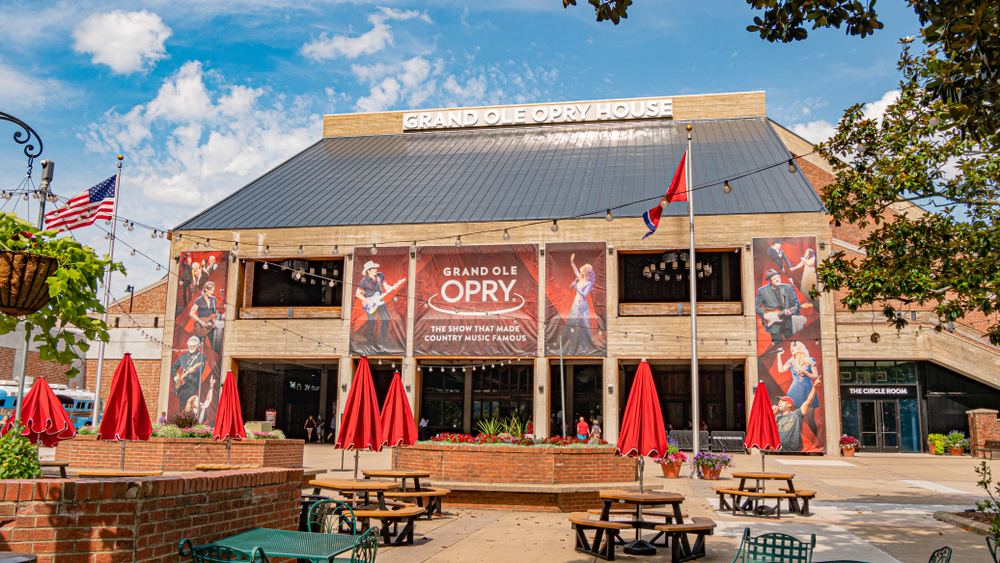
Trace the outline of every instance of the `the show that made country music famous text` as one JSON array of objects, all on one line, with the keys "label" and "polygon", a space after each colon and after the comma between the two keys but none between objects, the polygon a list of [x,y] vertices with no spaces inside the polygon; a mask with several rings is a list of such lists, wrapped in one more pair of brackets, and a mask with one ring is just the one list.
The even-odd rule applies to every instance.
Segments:
[{"label": "the show that made country music famous text", "polygon": [[344,289],[352,295],[350,348],[353,355],[406,355],[407,299],[408,291],[409,247],[378,247],[374,253],[370,247],[356,247],[354,251],[352,285]]},{"label": "the show that made country music famous text", "polygon": [[413,352],[414,356],[531,356],[537,352],[538,280],[538,246],[530,244],[504,244],[498,245],[434,246],[419,247],[416,252],[416,268]]},{"label": "the show that made country music famous text", "polygon": [[567,356],[605,356],[607,352],[606,327],[606,243],[582,243],[551,243],[546,245],[545,260],[545,346],[548,354],[558,353],[562,338],[562,353]]},{"label": "the show that made country music famous text", "polygon": [[221,389],[221,362],[225,331],[225,308],[230,258],[229,251],[195,251],[180,253],[178,290],[174,322],[173,349],[170,371],[170,393],[168,417],[184,411],[196,417],[200,424],[214,425]]},{"label": "the show that made country music famous text", "polygon": [[823,386],[822,358],[819,301],[811,298],[810,291],[816,287],[816,269],[818,265],[815,236],[796,237],[754,238],[753,243],[753,261],[756,290],[755,307],[757,339],[758,373],[768,390],[782,443],[781,452],[826,452]]}]

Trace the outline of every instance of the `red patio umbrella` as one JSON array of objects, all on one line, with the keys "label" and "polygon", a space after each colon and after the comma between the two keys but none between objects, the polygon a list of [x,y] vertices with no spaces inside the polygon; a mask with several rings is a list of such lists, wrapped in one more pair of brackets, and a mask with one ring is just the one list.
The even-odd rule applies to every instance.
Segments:
[{"label": "red patio umbrella", "polygon": [[[644,456],[654,456],[661,457],[668,452],[668,444],[661,409],[650,369],[646,359],[641,360],[629,396],[624,413],[615,453],[623,456],[636,457],[639,469],[640,495],[643,487]],[[625,553],[637,555],[648,555],[655,554],[655,547],[641,539],[638,527],[635,540],[625,546]],[[641,520],[641,505],[638,506],[638,515]]]},{"label": "red patio umbrella", "polygon": [[120,441],[122,445],[121,470],[124,470],[126,441],[147,441],[152,433],[152,426],[144,398],[130,354],[126,353],[115,370],[108,399],[105,406],[97,436],[98,440]]},{"label": "red patio umbrella", "polygon": [[[76,433],[76,429],[62,404],[51,389],[45,378],[39,378],[34,383],[29,392],[24,396],[22,405],[20,422],[23,427],[22,435],[27,437],[34,444],[40,443],[46,447],[53,447],[60,441],[73,438]],[[16,420],[11,418],[0,432],[4,436],[12,427]]]},{"label": "red patio umbrella", "polygon": [[227,465],[230,464],[231,444],[233,439],[242,440],[247,438],[238,393],[236,387],[236,379],[232,371],[228,371],[223,384],[212,438],[217,441],[227,440]]},{"label": "red patio umbrella", "polygon": [[354,479],[357,480],[359,450],[364,449],[379,452],[386,443],[384,437],[376,394],[367,358],[362,357],[354,377],[345,406],[338,436],[335,447],[347,450],[355,450],[355,462]]},{"label": "red patio umbrella", "polygon": [[[401,445],[413,445],[418,439],[417,427],[402,382],[399,371],[395,373],[381,412],[381,423],[383,430],[383,437],[387,444],[395,448]],[[394,465],[397,461],[398,452],[394,457]]]},{"label": "red patio umbrella", "polygon": [[764,456],[766,451],[778,451],[781,447],[781,441],[768,392],[764,383],[760,382],[757,387],[748,421],[744,445],[747,450],[756,447],[761,451],[762,461],[762,471],[764,471]]}]

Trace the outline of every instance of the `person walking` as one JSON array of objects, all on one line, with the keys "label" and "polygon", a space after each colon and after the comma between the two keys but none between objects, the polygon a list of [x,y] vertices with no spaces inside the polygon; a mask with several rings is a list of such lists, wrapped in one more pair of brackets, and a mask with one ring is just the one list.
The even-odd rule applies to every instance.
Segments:
[{"label": "person walking", "polygon": [[316,420],[317,427],[316,425],[317,437],[317,443],[323,443],[324,439],[325,422],[324,418],[322,414],[319,414]]},{"label": "person walking", "polygon": [[309,415],[304,425],[304,429],[305,429],[307,433],[307,437],[306,441],[307,443],[312,441],[313,432],[316,427],[316,422],[313,417],[314,416]]}]

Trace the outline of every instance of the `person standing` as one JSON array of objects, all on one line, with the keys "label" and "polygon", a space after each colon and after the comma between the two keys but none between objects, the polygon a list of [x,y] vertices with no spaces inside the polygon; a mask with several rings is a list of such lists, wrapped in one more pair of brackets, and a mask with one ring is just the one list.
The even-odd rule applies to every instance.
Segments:
[{"label": "person standing", "polygon": [[324,440],[325,422],[323,415],[319,414],[316,420],[317,439],[317,443],[323,443]]},{"label": "person standing", "polygon": [[309,415],[304,425],[304,429],[306,430],[307,434],[306,443],[311,442],[314,429],[316,428],[316,422],[311,414]]},{"label": "person standing", "polygon": [[585,420],[584,416],[580,416],[576,426],[577,438],[581,440],[586,440],[588,436],[589,432],[589,426]]}]

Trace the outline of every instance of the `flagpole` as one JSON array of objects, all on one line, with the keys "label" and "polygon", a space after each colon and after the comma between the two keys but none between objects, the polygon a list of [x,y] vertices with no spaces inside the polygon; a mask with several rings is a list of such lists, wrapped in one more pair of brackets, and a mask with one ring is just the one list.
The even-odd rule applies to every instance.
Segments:
[{"label": "flagpole", "polygon": [[[93,403],[92,420],[92,427],[99,427],[99,421],[101,384],[106,343],[100,339],[99,346],[95,380],[95,398]],[[110,234],[109,257],[109,262],[113,262],[113,257],[117,219],[117,207],[120,190],[120,182],[123,156],[118,154],[118,160],[114,194]],[[109,263],[105,277],[104,311],[102,315],[102,322],[107,326],[112,270],[111,264]]]},{"label": "flagpole", "polygon": [[[687,132],[686,175],[687,198],[689,219],[689,277],[691,329],[691,378],[692,400],[692,438],[694,453],[696,457],[700,450],[700,426],[698,352],[697,343],[697,298],[696,291],[697,287],[693,204],[692,161],[691,147],[692,143],[692,125],[688,124],[686,128]],[[692,464],[691,478],[697,479],[701,477],[696,466]]]},{"label": "flagpole", "polygon": [[[22,349],[22,354],[20,360],[20,377],[18,383],[17,399],[15,407],[15,419],[20,424],[23,397],[27,368],[27,362],[30,349],[31,334],[31,330],[25,327],[25,340]],[[46,202],[51,193],[49,186],[54,174],[54,162],[50,160],[41,160],[42,167],[40,203],[38,221],[38,230],[44,230],[44,219]],[[29,163],[29,174],[30,172],[30,161]],[[27,209],[30,211],[30,204]]]}]

